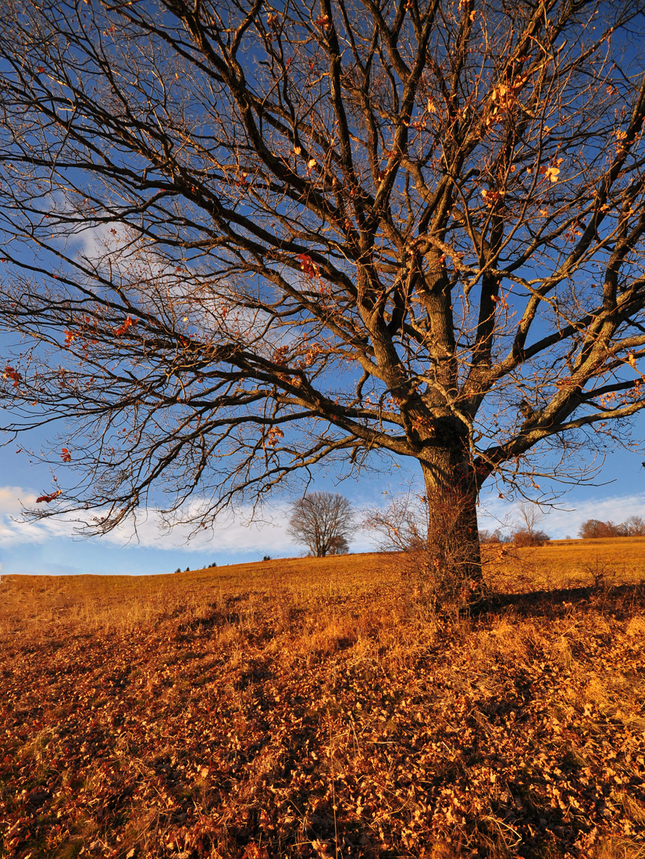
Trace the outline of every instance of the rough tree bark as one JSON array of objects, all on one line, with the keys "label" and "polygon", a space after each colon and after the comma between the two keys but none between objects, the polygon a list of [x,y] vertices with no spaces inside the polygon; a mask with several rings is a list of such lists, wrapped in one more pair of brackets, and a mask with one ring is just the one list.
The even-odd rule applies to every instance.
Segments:
[{"label": "rough tree bark", "polygon": [[436,451],[430,466],[423,464],[428,512],[428,545],[430,561],[436,565],[468,580],[481,580],[481,561],[478,531],[477,509],[478,491],[471,463],[463,454],[458,462],[455,458],[456,450]]}]

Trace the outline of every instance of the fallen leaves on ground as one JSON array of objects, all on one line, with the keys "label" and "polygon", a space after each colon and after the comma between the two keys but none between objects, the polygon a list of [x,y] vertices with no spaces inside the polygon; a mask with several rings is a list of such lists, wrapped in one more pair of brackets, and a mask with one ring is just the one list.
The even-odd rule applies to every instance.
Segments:
[{"label": "fallen leaves on ground", "polygon": [[[149,592],[159,609],[132,629],[120,629],[118,620],[89,629],[57,619],[4,625],[0,683],[0,806],[2,855],[14,859],[71,856],[257,859],[264,857],[550,857],[635,856],[645,853],[645,668],[643,646],[645,596],[637,586],[541,606],[536,599],[469,618],[442,620],[429,609],[418,590],[406,579],[376,577],[361,590],[281,587],[279,577],[264,588],[260,578],[247,590],[226,590],[226,576],[215,570],[209,579],[178,579],[174,601]],[[3,583],[6,600],[20,585],[17,577]],[[182,588],[192,596],[188,607],[181,603]]]}]

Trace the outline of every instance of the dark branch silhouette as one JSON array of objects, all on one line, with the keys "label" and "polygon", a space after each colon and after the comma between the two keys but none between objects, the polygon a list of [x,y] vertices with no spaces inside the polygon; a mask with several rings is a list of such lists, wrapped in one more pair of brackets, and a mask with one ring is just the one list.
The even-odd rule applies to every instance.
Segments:
[{"label": "dark branch silhouette", "polygon": [[527,455],[557,447],[565,454],[592,433],[608,433],[645,406],[640,366],[645,350],[644,190],[642,21],[635,3],[414,1],[385,5],[366,0],[324,0],[314,3],[157,0],[124,4],[25,0],[4,3],[0,15],[0,214],[4,252],[0,324],[7,333],[3,389],[7,432],[61,426],[48,455],[79,478],[49,489],[35,516],[90,510],[89,530],[106,532],[147,502],[206,526],[235,500],[256,503],[291,477],[334,458],[356,469],[380,451],[417,460],[424,476],[429,506],[460,508],[448,540],[470,544],[473,569],[479,564],[475,499],[484,481],[496,473],[515,480]]}]

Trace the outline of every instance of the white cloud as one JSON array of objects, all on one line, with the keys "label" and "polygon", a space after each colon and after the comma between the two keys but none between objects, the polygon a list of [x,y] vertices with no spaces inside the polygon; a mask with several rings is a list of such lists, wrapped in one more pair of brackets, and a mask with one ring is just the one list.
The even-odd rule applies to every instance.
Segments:
[{"label": "white cloud", "polygon": [[[145,548],[194,552],[214,552],[226,554],[253,553],[259,555],[298,555],[304,547],[296,545],[287,533],[290,505],[275,505],[265,513],[264,520],[249,524],[251,509],[242,510],[239,516],[228,515],[221,518],[213,529],[200,532],[191,537],[192,528],[186,525],[176,525],[169,531],[164,531],[159,513],[153,509],[139,516],[135,529],[129,522],[100,539],[115,546],[138,545]],[[35,522],[20,522],[22,506],[35,507],[36,492],[16,486],[0,486],[0,549],[27,544],[42,544],[57,538],[72,538],[78,525],[71,517],[55,517]],[[563,501],[563,509],[551,510],[545,508],[543,518],[538,526],[553,538],[577,537],[580,525],[588,519],[611,520],[618,524],[632,515],[645,516],[645,492],[577,502],[570,498]],[[491,530],[501,527],[507,531],[521,522],[517,506],[492,499],[479,509],[479,527]],[[360,530],[352,542],[352,551],[375,551],[375,539],[367,533]]]},{"label": "white cloud", "polygon": [[287,509],[277,508],[263,521],[249,523],[251,510],[242,510],[239,516],[222,516],[212,529],[205,529],[193,534],[194,526],[178,524],[168,531],[163,531],[161,518],[155,510],[150,511],[136,523],[136,530],[128,523],[105,536],[113,544],[124,545],[130,538],[144,548],[179,549],[198,552],[211,551],[229,553],[252,552],[263,554],[297,554],[297,549],[286,532],[288,521]]},{"label": "white cloud", "polygon": [[8,546],[29,543],[42,543],[54,537],[70,535],[71,531],[71,524],[62,520],[49,519],[36,523],[28,523],[19,521],[23,507],[35,506],[37,494],[23,488],[10,486],[0,486],[0,546]]},{"label": "white cloud", "polygon": [[[635,493],[630,495],[607,497],[596,500],[587,500],[579,502],[567,497],[562,501],[560,509],[544,508],[544,517],[537,526],[552,538],[561,539],[567,536],[577,537],[579,529],[583,522],[589,519],[597,519],[603,521],[611,520],[616,524],[623,522],[630,516],[637,515],[645,517],[645,493]],[[519,524],[521,520],[516,505],[508,505],[494,500],[487,503],[480,509],[479,518],[480,527],[493,530]]]},{"label": "white cloud", "polygon": [[[193,526],[177,524],[168,533],[162,533],[161,520],[156,511],[152,511],[136,525],[136,539],[139,545],[146,548],[183,549],[187,551],[229,553],[251,552],[261,554],[293,556],[305,551],[305,547],[294,542],[287,532],[290,515],[290,504],[281,504],[264,511],[263,518],[251,523],[251,508],[242,509],[238,515],[222,516],[213,529],[200,530],[192,536]],[[363,532],[359,531],[350,544],[353,551],[374,551],[374,542]],[[133,533],[131,526],[124,526],[108,534],[105,539],[122,546]],[[191,510],[197,507],[196,503],[190,505]]]},{"label": "white cloud", "polygon": [[[145,302],[145,297],[163,300],[168,312],[172,308],[177,317],[208,336],[216,332],[235,340],[240,339],[259,348],[262,343],[270,356],[277,345],[287,345],[297,338],[297,326],[290,322],[280,324],[264,311],[247,306],[246,298],[239,295],[235,286],[230,281],[218,281],[216,285],[204,277],[205,271],[184,262],[179,264],[155,245],[145,241],[132,229],[123,223],[115,222],[88,227],[74,237],[79,253],[90,265],[95,266],[107,277],[115,280],[119,278],[141,290]],[[131,299],[135,294],[130,289]]]},{"label": "white cloud", "polygon": [[[180,549],[197,552],[214,551],[227,553],[254,552],[265,554],[297,554],[298,550],[286,532],[288,521],[288,507],[275,507],[266,521],[248,524],[251,511],[247,510],[237,517],[222,517],[213,530],[195,534],[189,541],[192,529],[188,526],[178,525],[164,533],[160,516],[154,509],[139,517],[135,529],[128,522],[100,539],[119,546],[136,543],[142,547],[169,550]],[[60,537],[73,537],[78,524],[72,517],[56,517],[35,522],[19,522],[23,507],[35,506],[36,494],[23,488],[12,486],[0,486],[0,547],[8,547],[28,543],[43,543],[50,539]]]}]

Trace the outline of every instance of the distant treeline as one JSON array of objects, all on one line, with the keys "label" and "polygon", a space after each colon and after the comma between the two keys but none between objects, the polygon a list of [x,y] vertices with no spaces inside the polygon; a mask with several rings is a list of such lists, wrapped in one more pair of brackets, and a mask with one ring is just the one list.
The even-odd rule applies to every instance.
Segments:
[{"label": "distant treeline", "polygon": [[[619,524],[609,521],[603,521],[595,519],[588,519],[581,525],[578,534],[581,539],[588,539],[614,537],[624,537],[645,536],[645,521],[642,517],[634,515]],[[480,531],[480,543],[511,543],[518,547],[527,546],[540,546],[550,542],[550,537],[544,531],[526,528],[519,528],[509,534],[503,534],[500,529],[490,532],[486,530]]]},{"label": "distant treeline", "polygon": [[602,521],[595,519],[586,520],[581,526],[578,533],[581,538],[586,539],[609,537],[622,537],[645,536],[645,520],[639,516],[631,516],[622,523],[616,524],[611,521]]}]

